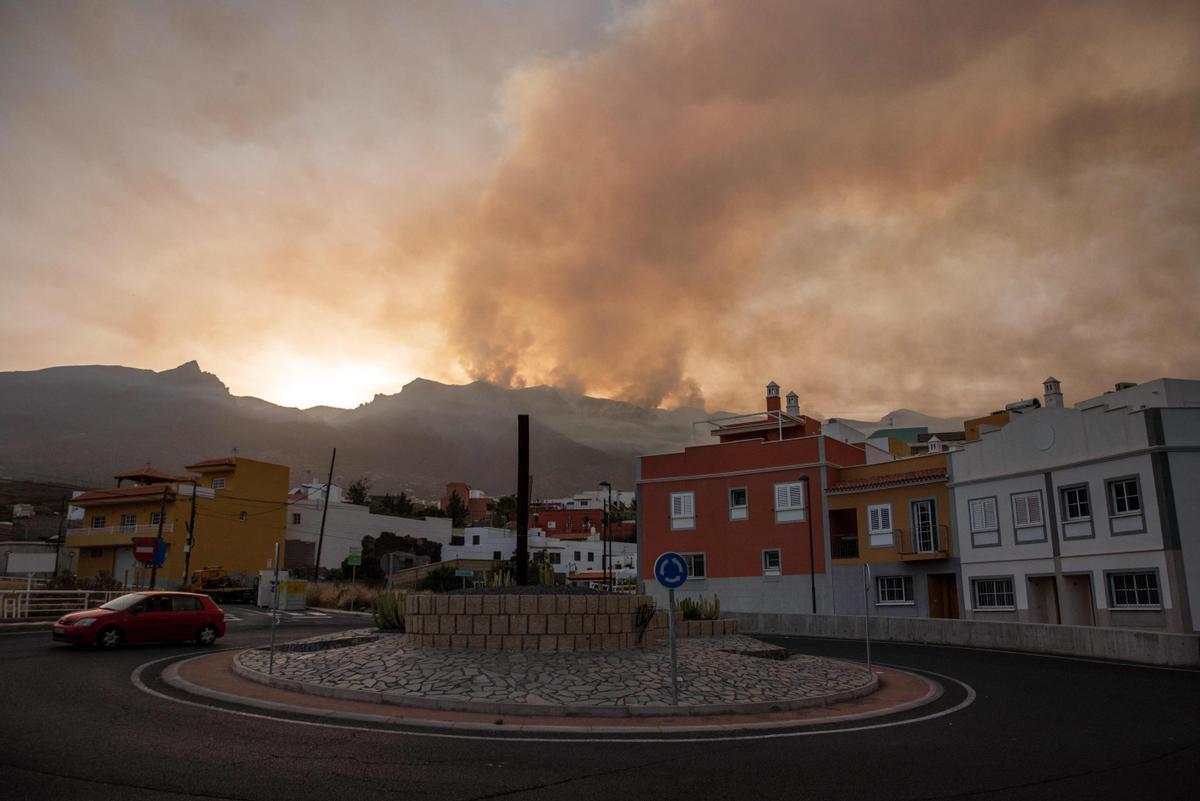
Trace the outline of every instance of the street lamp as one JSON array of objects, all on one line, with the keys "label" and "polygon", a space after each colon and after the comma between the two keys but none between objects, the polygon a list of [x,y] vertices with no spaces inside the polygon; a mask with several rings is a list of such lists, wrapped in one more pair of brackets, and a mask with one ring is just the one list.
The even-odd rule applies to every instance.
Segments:
[{"label": "street lamp", "polygon": [[813,537],[812,509],[810,499],[809,476],[803,473],[798,479],[803,483],[805,495],[805,519],[807,524],[809,552],[810,559],[809,564],[811,599],[811,613],[816,614],[815,569],[814,536]]},{"label": "street lamp", "polygon": [[607,498],[604,511],[604,525],[602,549],[602,566],[606,591],[612,592],[612,583],[610,579],[611,556],[610,552],[609,537],[611,521],[612,489],[611,483],[607,481],[600,481],[599,486],[607,489]]}]

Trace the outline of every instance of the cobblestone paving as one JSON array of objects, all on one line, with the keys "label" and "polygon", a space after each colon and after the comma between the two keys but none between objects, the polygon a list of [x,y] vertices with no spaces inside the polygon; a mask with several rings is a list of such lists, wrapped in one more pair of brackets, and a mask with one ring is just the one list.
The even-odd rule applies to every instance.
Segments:
[{"label": "cobblestone paving", "polygon": [[[333,687],[388,693],[388,700],[403,704],[402,695],[437,701],[558,706],[594,708],[660,706],[671,704],[669,648],[664,644],[644,649],[613,652],[521,652],[427,649],[405,645],[402,635],[381,634],[375,642],[312,652],[275,653],[274,676]],[[830,694],[863,688],[873,680],[862,667],[826,658],[798,655],[782,660],[745,655],[749,651],[777,649],[751,637],[739,636],[682,639],[678,643],[681,706],[743,705],[819,699]],[[240,653],[237,658],[241,666],[265,674],[268,654],[264,648]],[[323,640],[378,634],[375,630],[363,629],[312,639]]]}]

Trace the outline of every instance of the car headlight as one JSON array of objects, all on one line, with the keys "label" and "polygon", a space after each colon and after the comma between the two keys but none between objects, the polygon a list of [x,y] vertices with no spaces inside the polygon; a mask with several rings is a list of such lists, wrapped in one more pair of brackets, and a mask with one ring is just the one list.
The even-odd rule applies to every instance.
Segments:
[{"label": "car headlight", "polygon": [[71,625],[75,627],[86,627],[91,625],[96,622],[96,618],[91,617],[75,620]]}]

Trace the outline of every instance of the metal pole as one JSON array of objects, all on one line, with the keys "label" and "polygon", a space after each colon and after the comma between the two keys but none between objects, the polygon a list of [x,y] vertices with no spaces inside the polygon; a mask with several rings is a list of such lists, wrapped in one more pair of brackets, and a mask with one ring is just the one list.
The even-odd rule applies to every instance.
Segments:
[{"label": "metal pole", "polygon": [[269,675],[273,672],[274,652],[276,629],[278,618],[279,576],[279,542],[274,543],[274,557],[273,561],[274,575],[273,589],[270,644],[268,670]]},{"label": "metal pole", "polygon": [[[161,500],[157,535],[156,540],[161,543],[163,539],[163,526],[165,515],[165,507],[167,495],[167,486],[164,485],[162,500]],[[150,589],[154,589],[156,584],[156,579],[158,566],[157,559],[152,560],[152,571],[151,576]],[[157,557],[157,550],[158,546],[156,545],[155,557]]]},{"label": "metal pole", "polygon": [[871,665],[870,644],[870,635],[869,631],[870,621],[870,601],[871,573],[869,564],[864,562],[865,583],[864,586],[865,620],[866,661],[868,674],[872,671]]},{"label": "metal pole", "polygon": [[677,705],[678,699],[677,660],[676,643],[676,632],[674,616],[675,604],[673,587],[669,592],[668,621],[670,648],[671,682],[672,705]]},{"label": "metal pole", "polygon": [[323,511],[321,520],[318,543],[314,560],[313,575],[314,581],[319,580],[319,565],[323,542],[329,499],[331,493],[332,479],[336,454],[336,448],[334,448],[332,453],[328,479],[325,486]]},{"label": "metal pole", "polygon": [[518,414],[518,474],[516,567],[517,571],[516,580],[518,586],[528,585],[528,524],[530,491],[529,460],[529,414]]},{"label": "metal pole", "polygon": [[[357,565],[352,565],[352,588],[356,583],[356,569]],[[351,595],[350,611],[354,611],[355,594],[352,590]]]},{"label": "metal pole", "polygon": [[187,524],[187,537],[185,545],[184,563],[183,582],[188,582],[189,577],[191,550],[194,544],[194,534],[196,515],[196,497],[198,485],[197,481],[192,481],[192,487],[191,506],[189,520]]},{"label": "metal pole", "polygon": [[811,614],[816,614],[815,567],[815,559],[813,525],[813,511],[811,507],[810,490],[810,482],[808,476],[804,474],[801,478],[804,484],[805,494],[805,510],[808,530],[810,565]]}]

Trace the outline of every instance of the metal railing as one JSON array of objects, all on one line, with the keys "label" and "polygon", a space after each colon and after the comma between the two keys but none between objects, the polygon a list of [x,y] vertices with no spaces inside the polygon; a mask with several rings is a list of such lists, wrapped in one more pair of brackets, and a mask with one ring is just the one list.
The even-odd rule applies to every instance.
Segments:
[{"label": "metal railing", "polygon": [[121,595],[127,594],[128,590],[104,591],[90,590],[2,590],[0,594],[0,619],[8,621],[54,619],[68,613],[80,611],[95,607]]},{"label": "metal railing", "polygon": [[[84,527],[67,529],[67,536],[101,536],[123,534],[156,536],[159,530],[158,524],[139,524],[137,525],[122,525],[96,528]],[[164,521],[162,529],[163,534],[173,532],[174,521]]]},{"label": "metal railing", "polygon": [[857,558],[859,555],[858,535],[832,535],[834,558]]},{"label": "metal railing", "polygon": [[923,556],[931,558],[944,558],[948,555],[950,546],[950,535],[948,526],[943,523],[928,527],[915,529],[907,529],[895,528],[895,534],[896,550],[903,556]]}]

